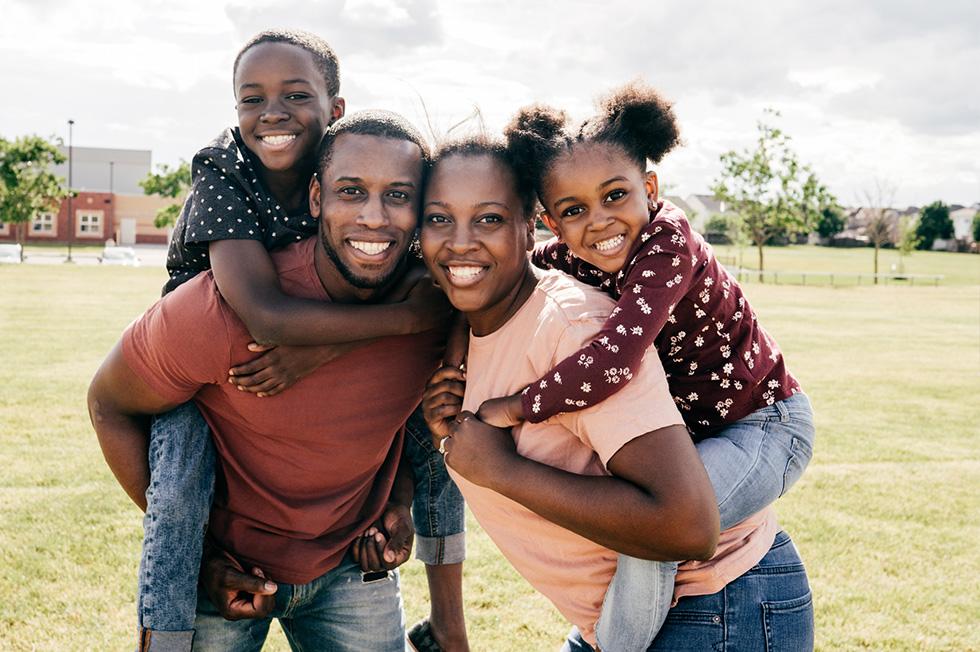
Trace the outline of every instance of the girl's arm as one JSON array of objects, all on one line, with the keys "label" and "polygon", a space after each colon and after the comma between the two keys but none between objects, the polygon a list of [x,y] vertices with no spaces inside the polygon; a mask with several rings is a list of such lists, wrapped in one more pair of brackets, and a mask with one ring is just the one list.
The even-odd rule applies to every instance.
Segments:
[{"label": "girl's arm", "polygon": [[315,301],[290,296],[282,292],[275,267],[269,254],[257,240],[219,240],[209,243],[209,253],[215,281],[223,297],[241,319],[257,343],[269,345],[317,346],[372,339],[378,337],[416,333],[442,325],[451,313],[442,291],[425,281],[418,283],[403,301],[397,303],[357,305]]},{"label": "girl's arm", "polygon": [[[615,308],[595,338],[528,386],[525,391],[485,402],[479,409],[480,417],[499,427],[514,425],[524,419],[537,423],[564,412],[573,412],[598,404],[624,387],[629,382],[666,322],[671,319],[674,306],[689,290],[694,273],[692,254],[680,233],[669,227],[658,225],[661,231],[646,241],[622,286],[623,290]],[[542,254],[552,268],[582,274],[581,263],[570,263],[564,255],[551,256],[546,249]]]}]

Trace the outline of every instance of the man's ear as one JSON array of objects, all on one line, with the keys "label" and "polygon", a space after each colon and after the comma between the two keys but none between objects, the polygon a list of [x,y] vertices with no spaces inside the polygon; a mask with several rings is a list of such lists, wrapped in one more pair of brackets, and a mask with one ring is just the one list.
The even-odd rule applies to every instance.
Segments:
[{"label": "man's ear", "polygon": [[329,123],[331,125],[345,115],[345,102],[344,98],[337,96],[333,101],[333,105],[331,109],[331,117]]},{"label": "man's ear", "polygon": [[558,223],[547,210],[543,210],[538,213],[538,216],[550,231],[561,241],[562,237],[559,228]]},{"label": "man's ear", "polygon": [[656,171],[649,171],[646,176],[645,185],[648,197],[652,203],[656,204],[659,199],[659,180]]},{"label": "man's ear", "polygon": [[321,216],[321,188],[318,176],[319,173],[314,173],[310,180],[309,195],[309,207],[311,216],[315,219],[319,219]]}]

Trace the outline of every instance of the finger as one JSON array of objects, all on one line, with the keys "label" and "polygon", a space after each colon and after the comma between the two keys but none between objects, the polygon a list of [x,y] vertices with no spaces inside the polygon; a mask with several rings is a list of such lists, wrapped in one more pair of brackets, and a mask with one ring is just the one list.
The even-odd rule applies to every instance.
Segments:
[{"label": "finger", "polygon": [[258,595],[269,595],[273,594],[277,591],[277,587],[276,583],[261,576],[259,576],[249,573],[241,573],[230,568],[226,568],[222,576],[220,584],[220,589],[224,591],[232,591],[237,592],[241,591]]},{"label": "finger", "polygon": [[255,342],[250,342],[247,347],[249,351],[254,352],[263,352],[271,350],[276,347],[272,345],[265,345]]},{"label": "finger", "polygon": [[371,538],[366,540],[366,552],[371,570],[377,571],[386,569],[383,563],[383,552],[388,538],[381,532],[376,532]]},{"label": "finger", "polygon": [[241,389],[248,389],[275,377],[275,369],[270,367],[264,367],[251,374],[235,376],[229,376],[229,382],[236,385]]},{"label": "finger", "polygon": [[385,547],[383,554],[384,561],[388,569],[394,568],[406,562],[410,557],[414,535],[414,528],[403,525],[403,521],[399,519],[398,524],[388,529],[390,538]]},{"label": "finger", "polygon": [[[260,397],[273,396],[280,393],[293,384],[287,380],[283,380],[267,389],[263,389],[256,394]],[[274,380],[269,382],[275,382]]]},{"label": "finger", "polygon": [[258,372],[274,363],[275,360],[271,358],[268,354],[263,354],[248,362],[231,368],[228,375],[235,376],[245,376]]},{"label": "finger", "polygon": [[446,422],[446,426],[454,427],[456,417],[460,408],[460,404],[448,404],[433,409],[426,412],[426,419],[429,424],[441,421]]},{"label": "finger", "polygon": [[466,380],[462,370],[456,367],[445,365],[435,371],[429,380],[429,385],[440,382],[447,379],[453,379],[461,381]]},{"label": "finger", "polygon": [[267,396],[271,391],[279,386],[283,381],[279,378],[271,378],[251,387],[246,390],[256,394],[260,397]]}]

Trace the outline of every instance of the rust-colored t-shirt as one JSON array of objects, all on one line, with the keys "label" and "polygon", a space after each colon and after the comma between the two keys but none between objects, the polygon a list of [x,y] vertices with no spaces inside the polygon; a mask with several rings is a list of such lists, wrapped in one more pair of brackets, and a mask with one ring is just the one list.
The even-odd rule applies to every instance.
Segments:
[{"label": "rust-colored t-shirt", "polygon": [[[165,399],[178,403],[194,399],[211,427],[219,458],[219,474],[209,528],[218,543],[248,566],[260,566],[273,581],[305,584],[336,566],[352,540],[380,515],[392,484],[402,445],[403,425],[420,400],[426,380],[439,363],[442,341],[435,333],[382,338],[317,369],[282,394],[260,399],[226,382],[229,368],[255,357],[245,348],[252,339],[238,317],[220,296],[210,272],[200,274],[157,302],[122,335],[124,358],[136,374]],[[314,237],[272,254],[284,292],[295,296],[329,301],[313,265]]]}]

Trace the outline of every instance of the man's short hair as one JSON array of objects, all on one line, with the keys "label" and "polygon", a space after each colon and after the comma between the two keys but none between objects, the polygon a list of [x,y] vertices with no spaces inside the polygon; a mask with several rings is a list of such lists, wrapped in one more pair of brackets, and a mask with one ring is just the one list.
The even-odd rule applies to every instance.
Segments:
[{"label": "man's short hair", "polygon": [[339,61],[335,53],[328,43],[317,35],[302,30],[276,29],[261,32],[252,37],[241,49],[236,56],[233,67],[233,79],[236,74],[241,59],[248,50],[262,43],[286,43],[294,45],[303,49],[310,53],[318,70],[323,77],[328,94],[332,97],[339,95],[340,87]]},{"label": "man's short hair", "polygon": [[383,110],[364,110],[343,117],[331,125],[321,139],[317,157],[317,170],[320,175],[329,164],[335,140],[340,135],[346,133],[375,136],[412,142],[419,147],[423,163],[423,177],[431,162],[431,153],[428,143],[417,128],[400,114]]}]

